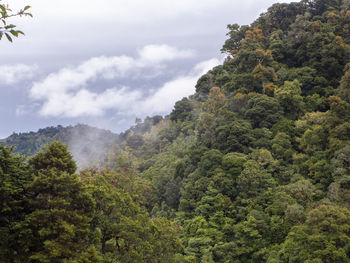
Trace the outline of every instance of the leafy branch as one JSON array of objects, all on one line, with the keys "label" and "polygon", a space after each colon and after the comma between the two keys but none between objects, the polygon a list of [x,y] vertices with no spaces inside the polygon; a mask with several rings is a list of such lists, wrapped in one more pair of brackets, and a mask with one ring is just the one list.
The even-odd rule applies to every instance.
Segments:
[{"label": "leafy branch", "polygon": [[8,41],[12,42],[13,41],[12,37],[17,37],[20,35],[24,35],[24,33],[20,30],[16,30],[16,25],[7,23],[7,19],[13,17],[20,16],[20,17],[24,16],[28,16],[33,17],[31,13],[27,12],[27,11],[30,7],[31,6],[26,6],[22,9],[16,12],[12,11],[7,4],[0,4],[0,23],[2,22],[3,26],[0,26],[0,41],[4,35],[5,35],[8,40]]}]

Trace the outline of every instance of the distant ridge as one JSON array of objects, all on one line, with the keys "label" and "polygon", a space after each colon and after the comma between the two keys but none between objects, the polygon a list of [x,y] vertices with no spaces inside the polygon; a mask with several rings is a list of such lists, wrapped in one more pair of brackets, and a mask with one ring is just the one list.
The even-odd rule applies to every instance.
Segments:
[{"label": "distant ridge", "polygon": [[0,140],[0,145],[14,146],[14,152],[24,155],[32,155],[43,149],[46,144],[54,140],[57,140],[67,144],[74,157],[77,162],[79,167],[84,168],[89,166],[94,162],[104,157],[110,147],[119,141],[119,135],[107,130],[89,126],[84,124],[79,124],[77,125],[64,127],[60,125],[56,127],[48,127],[40,129],[36,132],[18,133],[14,133],[10,136],[4,139]]}]

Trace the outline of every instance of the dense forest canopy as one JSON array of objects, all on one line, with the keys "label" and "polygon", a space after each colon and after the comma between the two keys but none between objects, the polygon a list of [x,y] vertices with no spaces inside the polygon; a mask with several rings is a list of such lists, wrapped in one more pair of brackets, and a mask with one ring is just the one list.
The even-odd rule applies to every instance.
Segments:
[{"label": "dense forest canopy", "polygon": [[252,262],[350,262],[350,11],[350,0],[304,0],[296,3],[275,4],[250,25],[229,24],[227,38],[221,51],[228,55],[223,64],[212,69],[198,80],[195,94],[176,103],[170,115],[164,118],[160,116],[148,117],[120,135],[118,140],[94,169],[83,170],[76,174],[76,165],[64,144],[55,141],[32,157],[22,157],[5,146],[0,147],[0,188],[1,202],[0,233],[0,262],[7,262]]}]

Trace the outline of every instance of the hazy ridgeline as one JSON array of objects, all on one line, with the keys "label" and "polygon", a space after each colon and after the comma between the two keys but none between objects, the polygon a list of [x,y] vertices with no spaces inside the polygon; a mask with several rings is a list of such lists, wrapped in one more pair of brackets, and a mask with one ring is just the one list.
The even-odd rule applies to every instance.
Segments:
[{"label": "hazy ridgeline", "polygon": [[79,125],[64,127],[61,126],[44,128],[36,132],[13,134],[7,138],[0,141],[0,144],[10,146],[14,146],[14,151],[23,155],[32,155],[43,149],[46,144],[54,140],[57,140],[67,144],[69,149],[78,165],[79,168],[84,168],[95,167],[101,159],[105,158],[106,155],[111,147],[119,141],[119,135],[106,130],[101,129],[79,124]]}]

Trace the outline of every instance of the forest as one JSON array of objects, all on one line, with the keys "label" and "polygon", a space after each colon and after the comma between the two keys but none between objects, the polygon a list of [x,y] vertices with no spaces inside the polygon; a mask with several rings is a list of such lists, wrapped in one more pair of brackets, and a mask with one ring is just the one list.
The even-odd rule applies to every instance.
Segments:
[{"label": "forest", "polygon": [[55,140],[65,143],[68,147],[68,149],[73,155],[78,167],[81,169],[90,167],[95,165],[106,156],[111,147],[119,142],[119,135],[106,130],[101,129],[82,124],[76,124],[78,125],[64,127],[60,125],[56,127],[48,127],[40,129],[36,132],[18,133],[14,133],[5,139],[0,139],[0,146],[14,146],[13,151],[12,152],[30,156],[44,149],[45,145]]},{"label": "forest", "polygon": [[23,263],[99,262],[104,263],[120,262],[233,263],[317,263],[350,262],[350,0],[303,0],[299,2],[275,4],[249,25],[228,24],[227,39],[220,51],[227,55],[224,63],[210,70],[198,80],[195,94],[177,102],[169,116],[147,117],[119,135],[111,148],[88,169],[79,169],[65,143],[55,140],[33,155],[19,155],[13,146],[0,146],[0,262]]}]

